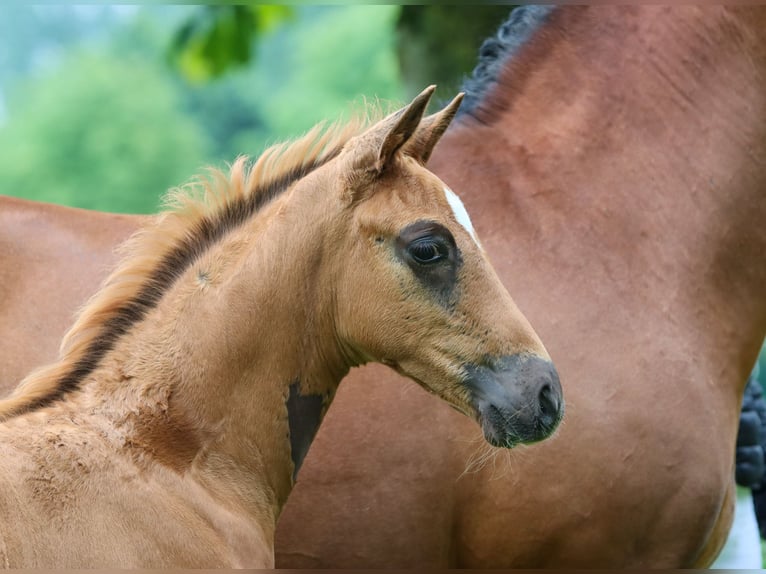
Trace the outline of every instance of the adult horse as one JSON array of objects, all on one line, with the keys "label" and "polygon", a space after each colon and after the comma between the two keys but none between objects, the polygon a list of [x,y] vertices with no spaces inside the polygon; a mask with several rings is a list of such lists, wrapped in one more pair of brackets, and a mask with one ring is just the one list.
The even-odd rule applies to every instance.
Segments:
[{"label": "adult horse", "polygon": [[[320,434],[277,532],[277,563],[286,566],[440,566],[451,564],[469,567],[688,566],[709,564],[722,544],[731,521],[735,438],[743,388],[766,332],[766,225],[766,8],[569,6],[554,8],[523,8],[484,50],[480,82],[470,82],[464,113],[448,132],[430,165],[449,183],[459,187],[504,282],[545,341],[567,384],[568,417],[556,439],[461,476],[474,447],[469,440],[474,431],[440,405],[373,368],[340,391],[339,404]],[[400,410],[354,416],[359,404],[385,403],[399,396]],[[342,436],[354,442],[341,451],[331,449]]]},{"label": "adult horse", "polygon": [[[485,48],[480,68],[486,76],[470,88],[465,109],[443,138],[429,166],[446,181],[459,188],[502,279],[546,343],[567,386],[568,415],[555,439],[463,471],[482,451],[472,440],[477,430],[443,405],[377,367],[367,367],[345,381],[308,457],[277,530],[277,564],[285,566],[686,566],[707,564],[719,549],[730,521],[735,434],[742,389],[766,330],[765,270],[766,165],[766,15],[762,8],[564,6],[550,9],[521,8]],[[36,291],[0,311],[32,326],[59,320],[87,294],[93,266],[111,261],[110,248],[126,233],[114,216],[6,200],[0,227],[0,284],[23,284]],[[27,337],[16,350],[30,363],[47,352]],[[0,324],[4,341],[14,337],[13,325]],[[4,355],[0,364],[11,369],[13,356]]]},{"label": "adult horse", "polygon": [[498,447],[538,441],[552,433],[561,418],[563,403],[558,379],[545,350],[491,268],[458,197],[423,166],[456,111],[460,97],[440,113],[420,121],[433,89],[429,88],[405,108],[363,131],[354,123],[323,133],[315,130],[293,144],[270,149],[251,167],[240,157],[228,178],[220,172],[190,194],[175,194],[176,207],[145,226],[125,247],[125,258],[86,307],[64,340],[59,361],[28,376],[0,406],[0,563],[7,567],[272,567],[275,524],[315,432],[342,379],[351,367],[373,361],[385,362],[480,423],[487,440]]}]

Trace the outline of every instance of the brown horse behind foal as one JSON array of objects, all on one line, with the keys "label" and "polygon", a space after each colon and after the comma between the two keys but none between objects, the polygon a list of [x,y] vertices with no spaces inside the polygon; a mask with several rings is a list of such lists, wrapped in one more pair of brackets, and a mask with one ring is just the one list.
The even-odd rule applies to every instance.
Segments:
[{"label": "brown horse behind foal", "polygon": [[363,131],[355,122],[323,133],[315,131],[289,146],[270,149],[248,170],[244,158],[234,164],[229,179],[217,172],[192,194],[175,194],[176,206],[149,223],[126,245],[124,260],[82,312],[64,340],[60,361],[28,376],[0,406],[0,563],[8,567],[272,567],[274,529],[299,467],[341,379],[352,366],[379,360],[411,378],[481,424],[488,442],[504,446],[541,440],[554,431],[564,408],[558,378],[541,343],[492,270],[456,195],[423,166],[455,113],[460,98],[435,115],[422,119],[432,87],[403,109]]},{"label": "brown horse behind foal", "polygon": [[[305,461],[276,531],[278,566],[648,567],[705,565],[718,550],[730,518],[735,436],[742,388],[765,333],[766,235],[766,9],[751,7],[563,6],[549,9],[522,8],[487,49],[482,64],[490,73],[481,90],[470,90],[465,113],[449,127],[428,165],[460,193],[504,284],[545,341],[567,386],[567,416],[555,439],[528,449],[518,449],[465,474],[467,462],[484,453],[474,423],[376,364],[352,373],[344,382]],[[92,290],[113,258],[111,250],[141,220],[0,198],[0,372],[16,373],[50,359],[69,314]]]},{"label": "brown horse behind foal", "polygon": [[[456,565],[466,567],[676,567],[708,564],[720,549],[731,519],[735,438],[743,388],[766,331],[766,7],[559,6],[521,8],[484,51],[481,67],[488,75],[467,90],[465,104],[431,160],[430,167],[461,194],[504,283],[547,345],[567,386],[567,418],[556,438],[531,449],[513,451],[476,471],[462,474],[476,452],[475,431],[440,405],[372,367],[345,384],[308,458],[277,530],[277,564],[286,567],[399,567]],[[351,443],[341,453],[332,448],[342,437]],[[367,406],[399,404],[393,412]]]}]

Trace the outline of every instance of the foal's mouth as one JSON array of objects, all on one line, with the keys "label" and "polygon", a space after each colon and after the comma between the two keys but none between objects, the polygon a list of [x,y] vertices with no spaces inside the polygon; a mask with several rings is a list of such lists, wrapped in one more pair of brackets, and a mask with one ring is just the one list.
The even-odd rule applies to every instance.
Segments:
[{"label": "foal's mouth", "polygon": [[401,374],[412,379],[428,392],[438,396],[458,412],[476,421],[482,429],[486,441],[494,447],[511,448],[519,444],[529,444],[541,441],[552,435],[561,421],[564,411],[564,402],[558,374],[550,360],[534,355],[515,354],[483,361],[481,365],[464,364],[461,384],[468,390],[469,400],[465,402],[451,396],[438,393],[418,377],[406,372],[394,361],[381,361]]},{"label": "foal's mouth", "polygon": [[472,404],[487,442],[496,447],[511,448],[521,443],[528,444],[538,442],[551,436],[561,421],[564,411],[564,400],[558,375],[554,366],[549,360],[535,355],[509,355],[478,365],[467,365],[464,369],[466,374],[463,384],[469,389]]}]

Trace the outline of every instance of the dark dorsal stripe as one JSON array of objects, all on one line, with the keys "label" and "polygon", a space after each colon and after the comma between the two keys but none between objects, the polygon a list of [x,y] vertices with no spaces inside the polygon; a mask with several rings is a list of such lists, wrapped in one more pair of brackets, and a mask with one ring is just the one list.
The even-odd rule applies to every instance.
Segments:
[{"label": "dark dorsal stripe", "polygon": [[100,333],[90,344],[82,357],[78,359],[70,371],[59,380],[57,386],[47,395],[30,402],[24,410],[28,412],[48,405],[62,398],[68,393],[78,388],[82,380],[96,369],[103,358],[114,346],[116,342],[158,304],[164,294],[198,258],[230,231],[243,224],[263,207],[281,194],[293,184],[336,157],[340,152],[342,146],[338,146],[313,162],[296,168],[264,184],[248,195],[229,202],[220,212],[204,218],[197,222],[191,233],[163,257],[155,269],[148,277],[136,296],[125,302],[103,325]]},{"label": "dark dorsal stripe", "polygon": [[480,103],[495,84],[507,60],[513,56],[521,46],[525,44],[539,27],[544,23],[556,6],[551,5],[541,6],[528,5],[513,9],[508,20],[501,25],[495,36],[485,40],[480,48],[478,62],[470,77],[463,82],[462,91],[466,93],[457,115],[472,114]]}]

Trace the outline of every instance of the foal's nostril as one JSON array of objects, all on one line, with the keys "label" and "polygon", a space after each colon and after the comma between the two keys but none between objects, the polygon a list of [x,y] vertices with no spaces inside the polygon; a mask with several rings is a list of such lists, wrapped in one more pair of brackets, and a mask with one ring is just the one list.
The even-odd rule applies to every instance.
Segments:
[{"label": "foal's nostril", "polygon": [[541,417],[546,424],[551,424],[557,419],[560,404],[557,396],[552,387],[548,382],[542,386],[539,395],[539,401]]}]

